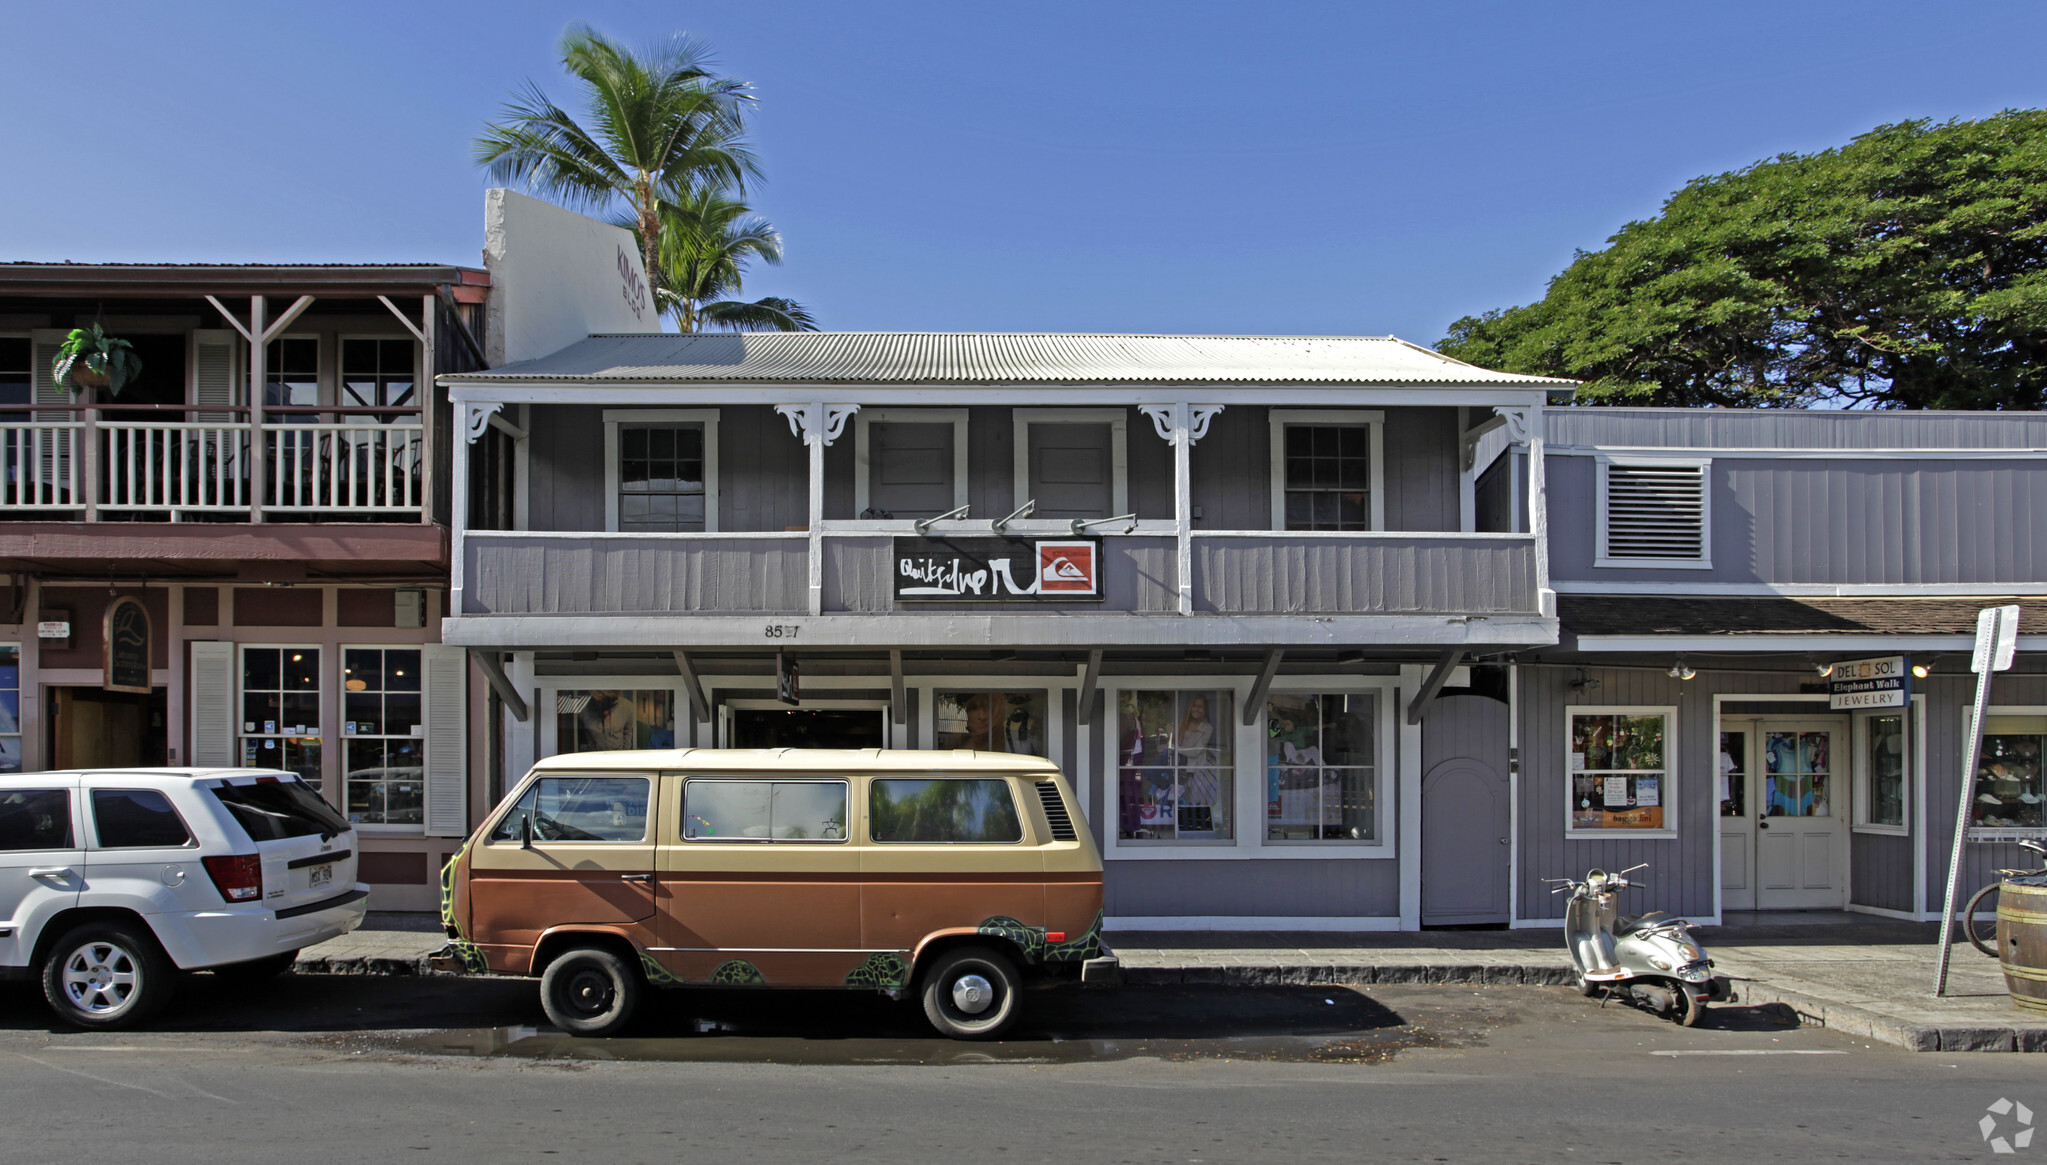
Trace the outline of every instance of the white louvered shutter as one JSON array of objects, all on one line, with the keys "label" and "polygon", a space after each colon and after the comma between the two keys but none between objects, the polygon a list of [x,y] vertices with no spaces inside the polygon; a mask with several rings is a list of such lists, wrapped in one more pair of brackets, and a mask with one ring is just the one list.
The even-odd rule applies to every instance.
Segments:
[{"label": "white louvered shutter", "polygon": [[444,645],[424,645],[423,655],[426,745],[424,803],[426,832],[429,836],[462,837],[468,833],[466,748],[467,740],[467,654],[464,648]]},{"label": "white louvered shutter", "polygon": [[235,753],[235,644],[227,642],[199,641],[190,643],[191,661],[190,695],[192,722],[189,764],[205,767],[234,767],[238,762]]},{"label": "white louvered shutter", "polygon": [[[192,332],[192,361],[193,404],[200,407],[228,408],[241,403],[238,378],[240,336],[227,329],[197,329]],[[234,418],[232,413],[201,411],[194,414],[199,423],[217,424],[231,422]]]},{"label": "white louvered shutter", "polygon": [[1691,464],[1630,464],[1608,463],[1603,466],[1604,528],[1604,558],[1627,560],[1704,561],[1707,557],[1706,508],[1706,466]]},{"label": "white louvered shutter", "polygon": [[[82,503],[73,487],[74,459],[78,439],[76,430],[43,429],[34,431],[32,439],[37,448],[36,480],[23,492],[25,501],[37,504],[59,504]],[[39,329],[31,332],[33,401],[39,404],[70,404],[73,400],[71,393],[56,384],[53,366],[66,331]],[[31,417],[34,423],[62,423],[78,419],[78,414],[68,411],[38,411]]]}]

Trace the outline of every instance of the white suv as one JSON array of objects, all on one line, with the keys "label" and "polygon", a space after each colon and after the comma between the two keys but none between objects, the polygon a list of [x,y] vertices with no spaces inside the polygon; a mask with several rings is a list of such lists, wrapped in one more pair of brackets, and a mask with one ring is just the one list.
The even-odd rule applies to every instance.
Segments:
[{"label": "white suv", "polygon": [[355,835],[346,820],[294,774],[267,770],[184,768],[68,771],[0,776],[0,977],[23,979],[39,974],[46,999],[61,1018],[78,1026],[108,1030],[134,1025],[167,1003],[178,972],[202,969],[255,980],[288,970],[299,948],[351,932],[365,918],[368,886],[356,883]]}]

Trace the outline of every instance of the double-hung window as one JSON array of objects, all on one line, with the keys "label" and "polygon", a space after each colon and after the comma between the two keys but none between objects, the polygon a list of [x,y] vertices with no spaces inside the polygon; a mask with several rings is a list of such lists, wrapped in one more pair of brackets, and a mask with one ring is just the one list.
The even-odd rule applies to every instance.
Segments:
[{"label": "double-hung window", "polygon": [[1287,531],[1370,531],[1384,528],[1383,445],[1381,434],[1383,413],[1364,410],[1274,410],[1270,412],[1272,528]]},{"label": "double-hung window", "polygon": [[368,825],[424,826],[425,733],[421,697],[421,651],[417,648],[347,648],[343,648],[343,730],[346,770],[345,802],[350,822]]},{"label": "double-hung window", "polygon": [[346,338],[341,343],[341,404],[350,407],[417,407],[416,385],[417,380],[415,343],[409,339]]},{"label": "double-hung window", "polygon": [[292,771],[317,789],[321,780],[321,648],[311,646],[245,646],[240,649],[242,710],[240,740],[242,765]]},{"label": "double-hung window", "polygon": [[665,533],[715,532],[718,528],[717,410],[605,410],[607,529],[624,532]]}]

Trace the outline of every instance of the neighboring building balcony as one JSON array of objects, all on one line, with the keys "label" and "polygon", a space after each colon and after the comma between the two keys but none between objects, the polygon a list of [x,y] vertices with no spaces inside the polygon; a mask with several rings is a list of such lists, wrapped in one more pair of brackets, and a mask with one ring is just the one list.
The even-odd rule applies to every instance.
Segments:
[{"label": "neighboring building balcony", "polygon": [[[461,537],[459,604],[447,628],[450,642],[511,647],[560,645],[756,645],[768,638],[796,637],[797,644],[852,645],[877,632],[901,643],[1193,642],[1486,644],[1522,642],[1555,622],[1540,612],[1535,540],[1530,535],[1458,532],[1289,533],[1266,531],[1192,531],[1184,558],[1172,529],[1102,534],[1098,597],[912,598],[899,594],[893,533],[828,522],[816,540],[807,531],[693,534],[469,531]],[[931,530],[932,538],[987,538],[988,523],[961,523],[958,530]],[[1065,531],[1016,531],[1018,554]]]},{"label": "neighboring building balcony", "polygon": [[329,408],[285,420],[272,411],[261,426],[252,424],[244,407],[194,410],[156,406],[38,406],[32,414],[0,415],[0,520],[76,522],[424,521],[427,445],[418,409]]}]

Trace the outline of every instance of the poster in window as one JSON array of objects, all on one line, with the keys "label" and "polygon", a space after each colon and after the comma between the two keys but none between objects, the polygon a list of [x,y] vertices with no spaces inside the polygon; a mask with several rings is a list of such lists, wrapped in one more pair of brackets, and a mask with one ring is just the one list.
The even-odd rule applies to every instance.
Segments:
[{"label": "poster in window", "polygon": [[1042,690],[1018,692],[982,691],[939,691],[935,701],[934,746],[941,749],[967,749],[1046,756],[1046,695]]}]

